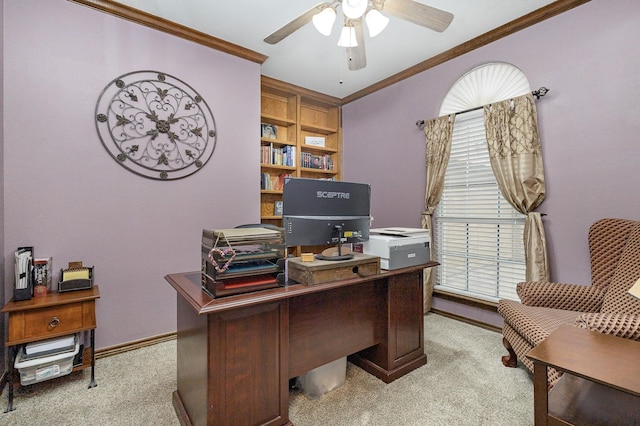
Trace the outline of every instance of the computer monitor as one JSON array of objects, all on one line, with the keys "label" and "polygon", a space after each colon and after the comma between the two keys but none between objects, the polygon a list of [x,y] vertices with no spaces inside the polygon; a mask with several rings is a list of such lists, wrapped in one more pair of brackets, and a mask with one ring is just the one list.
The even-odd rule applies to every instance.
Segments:
[{"label": "computer monitor", "polygon": [[327,260],[345,260],[354,255],[342,253],[342,243],[366,242],[369,238],[370,218],[370,185],[359,183],[316,179],[294,178],[285,179],[283,191],[283,226],[285,234],[285,243],[288,247],[297,246],[337,245],[338,251],[337,256],[324,257],[320,254],[315,257]]}]

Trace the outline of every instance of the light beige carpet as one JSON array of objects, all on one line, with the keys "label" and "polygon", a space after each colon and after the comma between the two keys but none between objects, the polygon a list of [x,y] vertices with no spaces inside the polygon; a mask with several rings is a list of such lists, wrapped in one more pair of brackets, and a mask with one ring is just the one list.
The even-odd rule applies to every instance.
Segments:
[{"label": "light beige carpet", "polygon": [[[431,313],[425,317],[425,342],[428,364],[387,385],[353,365],[348,364],[345,385],[311,401],[298,390],[290,393],[290,419],[296,426],[423,425],[533,425],[533,390],[530,376],[523,368],[511,369],[502,366],[500,356],[504,354],[500,334]],[[175,340],[98,360],[96,370],[97,388],[88,389],[89,370],[41,383],[16,389],[14,402],[15,410],[5,414],[7,390],[2,393],[0,425],[179,425],[171,401],[171,395],[176,387],[175,371],[176,361]]]},{"label": "light beige carpet", "polygon": [[438,315],[430,314],[425,317],[425,345],[428,361],[426,365],[389,384],[384,383],[355,366],[348,364],[347,377],[343,386],[326,394],[319,400],[310,400],[300,392],[292,393],[290,399],[290,419],[297,425],[342,425],[346,426],[375,425],[448,425],[506,425],[513,426],[533,424],[533,388],[530,376],[524,368],[512,369],[503,366],[499,357],[507,353],[502,344],[501,334]]}]

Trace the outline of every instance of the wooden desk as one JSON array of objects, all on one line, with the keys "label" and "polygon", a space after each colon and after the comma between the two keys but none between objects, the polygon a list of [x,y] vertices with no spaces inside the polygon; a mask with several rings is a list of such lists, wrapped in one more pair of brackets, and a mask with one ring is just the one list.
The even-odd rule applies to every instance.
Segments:
[{"label": "wooden desk", "polygon": [[59,293],[57,292],[49,293],[45,296],[17,302],[11,300],[4,306],[0,312],[8,314],[8,334],[5,344],[9,351],[8,392],[8,403],[7,412],[13,411],[13,385],[15,373],[14,363],[17,353],[18,345],[51,338],[59,337],[86,331],[90,331],[90,348],[84,348],[82,365],[74,368],[73,372],[91,366],[91,378],[89,388],[96,386],[94,373],[95,361],[95,330],[96,326],[95,302],[100,296],[98,285],[89,289]]},{"label": "wooden desk", "polygon": [[[640,424],[640,342],[611,336],[596,332],[566,325],[560,327],[540,344],[530,351],[527,355],[534,363],[534,397],[535,425],[586,424],[590,425],[611,424]],[[547,367],[553,367],[565,373],[551,390],[547,392]]]},{"label": "wooden desk", "polygon": [[388,383],[425,364],[423,310],[423,268],[438,265],[432,262],[424,265],[385,272],[374,276],[307,286],[299,284],[234,296],[214,299],[206,295],[200,288],[200,272],[171,274],[164,277],[177,290],[177,389],[173,395],[174,406],[182,424],[203,425],[291,425],[288,415],[289,393],[289,379],[349,354],[352,362]]}]

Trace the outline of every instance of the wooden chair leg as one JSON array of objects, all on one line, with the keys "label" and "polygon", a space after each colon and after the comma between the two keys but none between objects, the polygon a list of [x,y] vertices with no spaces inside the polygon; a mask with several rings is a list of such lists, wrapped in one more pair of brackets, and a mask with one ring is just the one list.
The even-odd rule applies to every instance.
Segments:
[{"label": "wooden chair leg", "polygon": [[508,351],[509,355],[502,356],[502,362],[504,366],[512,368],[517,368],[517,356],[512,347],[509,341],[503,336],[503,345]]}]

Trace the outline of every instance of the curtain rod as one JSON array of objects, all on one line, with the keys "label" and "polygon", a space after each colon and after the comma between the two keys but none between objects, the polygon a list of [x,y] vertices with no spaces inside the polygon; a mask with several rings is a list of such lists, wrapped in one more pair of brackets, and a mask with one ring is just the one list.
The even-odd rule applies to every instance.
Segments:
[{"label": "curtain rod", "polygon": [[[545,95],[551,90],[545,87],[542,87],[537,90],[531,92],[534,97],[538,100]],[[476,107],[461,111],[454,113],[454,115],[462,114],[465,113],[477,110],[485,107],[483,106],[479,106],[477,107]],[[422,129],[424,126],[425,120],[419,120],[415,122],[416,126]]]}]

